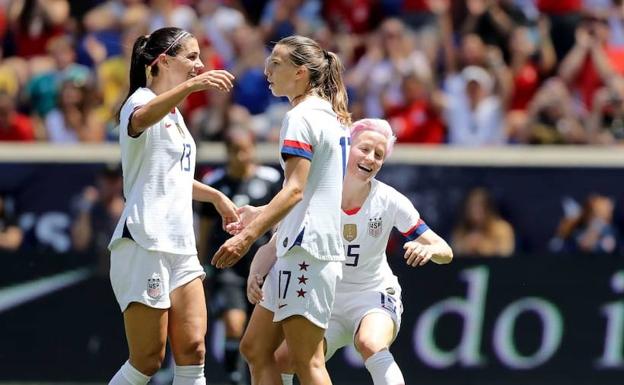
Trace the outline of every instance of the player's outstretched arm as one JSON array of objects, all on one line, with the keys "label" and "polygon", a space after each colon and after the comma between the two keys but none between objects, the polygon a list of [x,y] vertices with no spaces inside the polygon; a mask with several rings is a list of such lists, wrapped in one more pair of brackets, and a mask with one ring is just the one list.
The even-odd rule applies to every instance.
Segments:
[{"label": "player's outstretched arm", "polygon": [[285,174],[286,176],[284,185],[278,194],[273,198],[262,212],[238,234],[226,241],[219,249],[210,263],[218,268],[226,268],[230,267],[237,262],[246,254],[250,247],[258,238],[269,230],[285,217],[295,205],[303,199],[303,195],[306,185],[311,163],[309,160],[301,157],[291,157],[286,161]]},{"label": "player's outstretched arm", "polygon": [[429,228],[419,237],[413,241],[406,242],[403,247],[405,251],[404,257],[408,265],[415,267],[424,265],[430,260],[437,264],[446,264],[451,262],[453,257],[453,253],[451,248],[446,241]]},{"label": "player's outstretched arm", "polygon": [[194,92],[211,88],[225,92],[229,92],[233,86],[234,76],[228,72],[223,70],[215,70],[205,72],[181,83],[171,89],[167,90],[136,110],[132,115],[129,127],[129,132],[131,136],[136,136],[158,122],[189,95]]},{"label": "player's outstretched arm", "polygon": [[213,188],[194,179],[193,184],[193,188],[192,195],[194,200],[212,203],[222,218],[223,228],[225,231],[226,226],[231,223],[237,222],[239,219],[236,205],[226,196],[218,190]]}]

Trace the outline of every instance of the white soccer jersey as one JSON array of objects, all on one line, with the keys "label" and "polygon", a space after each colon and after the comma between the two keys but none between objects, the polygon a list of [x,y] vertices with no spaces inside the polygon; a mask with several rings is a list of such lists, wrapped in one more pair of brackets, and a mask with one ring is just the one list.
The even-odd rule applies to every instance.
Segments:
[{"label": "white soccer jersey", "polygon": [[109,248],[124,235],[125,226],[134,240],[145,249],[170,253],[191,255],[196,254],[195,237],[193,227],[192,199],[192,188],[194,177],[196,148],[194,140],[188,130],[178,109],[173,110],[157,123],[147,129],[137,138],[129,137],[127,128],[133,112],[157,96],[149,88],[139,88],[125,103],[121,109],[119,134],[121,150],[123,177],[123,190],[126,201],[124,209],[113,235]]},{"label": "white soccer jersey", "polygon": [[342,213],[342,226],[341,233],[343,237],[346,256],[343,266],[343,278],[337,287],[337,292],[373,290],[383,290],[389,287],[398,287],[398,281],[388,264],[385,251],[392,228],[396,227],[408,240],[414,240],[424,233],[429,228],[422,220],[418,212],[405,196],[393,188],[373,178],[370,192],[361,208],[354,212]]},{"label": "white soccer jersey", "polygon": [[340,234],[340,211],[343,178],[349,150],[348,131],[339,121],[329,102],[318,97],[309,97],[289,111],[284,120],[280,134],[280,164],[285,168],[284,157],[297,156],[311,160],[311,165],[302,200],[294,207],[280,223],[277,233],[277,256],[281,257],[291,248],[298,245],[320,260],[331,261],[344,261],[344,251]]}]

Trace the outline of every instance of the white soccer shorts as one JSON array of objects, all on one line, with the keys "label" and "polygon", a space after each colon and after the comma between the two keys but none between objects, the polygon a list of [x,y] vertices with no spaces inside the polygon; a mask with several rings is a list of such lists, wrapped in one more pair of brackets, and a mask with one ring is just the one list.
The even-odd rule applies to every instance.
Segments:
[{"label": "white soccer shorts", "polygon": [[369,290],[361,292],[340,292],[336,293],[336,298],[331,318],[325,334],[325,338],[327,343],[326,360],[329,360],[337,350],[354,342],[355,335],[363,318],[367,315],[373,313],[380,313],[388,315],[393,321],[395,326],[393,340],[395,339],[400,328],[403,309],[401,298],[401,290],[397,287],[392,287],[383,291]]},{"label": "white soccer shorts", "polygon": [[138,302],[153,308],[166,309],[171,307],[170,296],[172,291],[198,277],[204,279],[205,273],[196,255],[182,255],[146,250],[130,239],[123,238],[117,241],[111,252],[111,260],[110,277],[113,290],[122,312],[126,309],[131,302]]},{"label": "white soccer shorts", "polygon": [[267,276],[263,286],[264,298],[260,305],[274,313],[273,322],[279,322],[293,315],[301,315],[314,324],[324,329],[328,327],[335,296],[336,283],[342,278],[342,262],[334,261],[322,261],[315,258],[299,246],[295,246],[284,255],[278,259]]}]

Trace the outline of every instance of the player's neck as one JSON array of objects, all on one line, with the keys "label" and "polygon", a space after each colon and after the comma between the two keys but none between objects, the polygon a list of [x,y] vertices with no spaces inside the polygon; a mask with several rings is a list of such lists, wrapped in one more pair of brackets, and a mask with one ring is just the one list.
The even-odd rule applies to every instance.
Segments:
[{"label": "player's neck", "polygon": [[341,207],[344,210],[348,210],[356,208],[362,207],[368,196],[370,192],[372,184],[371,181],[367,181],[367,182],[349,178],[346,178],[343,184],[342,202]]}]

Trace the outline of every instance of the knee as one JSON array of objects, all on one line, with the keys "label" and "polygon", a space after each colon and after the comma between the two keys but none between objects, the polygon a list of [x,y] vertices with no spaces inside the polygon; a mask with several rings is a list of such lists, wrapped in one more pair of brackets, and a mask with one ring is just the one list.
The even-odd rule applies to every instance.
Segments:
[{"label": "knee", "polygon": [[277,367],[280,373],[294,373],[294,366],[292,362],[291,358],[288,352],[288,349],[283,348],[283,346],[276,350],[274,355]]},{"label": "knee", "polygon": [[388,347],[384,342],[378,340],[367,335],[363,335],[357,334],[354,342],[356,348],[363,358],[365,360],[376,353]]},{"label": "knee", "polygon": [[310,373],[319,369],[324,368],[325,364],[323,355],[316,354],[311,357],[307,357],[301,356],[297,354],[294,354],[289,358],[289,362],[291,366],[293,371],[300,375],[306,376],[306,374]]},{"label": "knee", "polygon": [[255,363],[259,361],[262,357],[262,353],[260,351],[260,347],[252,341],[250,339],[247,335],[244,335],[240,342],[239,348],[240,352],[243,357],[250,365]]},{"label": "knee", "polygon": [[158,351],[151,351],[153,352],[146,351],[139,355],[131,355],[129,361],[132,366],[137,370],[147,376],[151,376],[155,374],[160,368],[164,358],[164,348],[162,352]]},{"label": "knee", "polygon": [[174,357],[177,365],[200,365],[204,363],[204,359],[206,350],[205,345],[204,339],[198,337],[186,342],[178,351],[174,353]]}]

